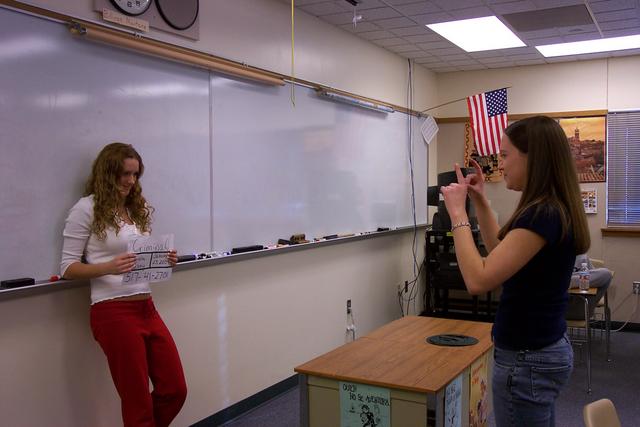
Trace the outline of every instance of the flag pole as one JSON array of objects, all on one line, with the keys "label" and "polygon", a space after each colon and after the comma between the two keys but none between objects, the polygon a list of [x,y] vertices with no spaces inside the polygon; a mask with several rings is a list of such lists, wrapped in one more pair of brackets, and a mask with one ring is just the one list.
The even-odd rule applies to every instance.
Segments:
[{"label": "flag pole", "polygon": [[[469,97],[465,97],[458,99],[447,102],[421,111],[421,113],[424,113],[431,110],[447,105],[457,102],[462,101],[467,99]],[[511,88],[513,86],[510,86],[501,88],[497,89],[495,89],[492,91],[498,90]]]}]

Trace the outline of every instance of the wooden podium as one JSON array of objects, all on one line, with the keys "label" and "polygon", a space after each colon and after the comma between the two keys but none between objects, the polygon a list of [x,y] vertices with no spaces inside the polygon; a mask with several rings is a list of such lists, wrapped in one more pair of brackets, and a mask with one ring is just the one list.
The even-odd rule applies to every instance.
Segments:
[{"label": "wooden podium", "polygon": [[[300,375],[301,405],[301,426],[307,427],[341,426],[341,409],[340,384],[360,384],[388,389],[390,398],[390,417],[387,425],[398,427],[455,425],[470,426],[469,398],[473,380],[470,381],[472,364],[483,361],[486,371],[485,394],[490,396],[491,324],[438,318],[407,316],[386,325],[355,341],[342,346],[295,368]],[[461,415],[459,422],[445,422],[445,388],[455,380],[461,386],[460,399]],[[427,343],[426,338],[437,334],[455,334],[471,336],[478,339],[478,343],[470,346],[454,347],[437,346]]]}]

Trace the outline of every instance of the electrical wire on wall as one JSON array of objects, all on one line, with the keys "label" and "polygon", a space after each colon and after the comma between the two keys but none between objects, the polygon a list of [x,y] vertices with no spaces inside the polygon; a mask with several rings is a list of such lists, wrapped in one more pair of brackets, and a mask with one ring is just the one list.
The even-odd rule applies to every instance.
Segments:
[{"label": "electrical wire on wall", "polygon": [[[416,309],[416,301],[418,293],[418,282],[424,263],[418,263],[417,256],[417,224],[415,200],[415,190],[413,160],[413,115],[408,113],[408,134],[409,132],[408,144],[411,190],[411,198],[413,229],[412,251],[413,265],[413,271],[414,275],[413,279],[404,283],[404,287],[399,286],[398,296],[402,315],[408,314],[411,303],[413,303],[415,313]],[[408,58],[407,106],[408,110],[413,110],[414,87],[413,86],[413,62]],[[408,290],[408,296],[404,295]]]}]

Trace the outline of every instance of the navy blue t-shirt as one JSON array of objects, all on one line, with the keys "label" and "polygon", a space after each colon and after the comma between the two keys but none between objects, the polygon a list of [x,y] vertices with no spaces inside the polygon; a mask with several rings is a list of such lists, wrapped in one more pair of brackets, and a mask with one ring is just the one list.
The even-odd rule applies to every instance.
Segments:
[{"label": "navy blue t-shirt", "polygon": [[565,313],[568,302],[568,290],[576,256],[572,232],[563,238],[561,218],[558,209],[550,205],[538,205],[527,209],[513,224],[511,229],[521,228],[530,230],[541,236],[546,242],[544,246],[526,265],[503,284],[503,288],[493,328],[493,335],[496,347],[513,350],[538,349],[554,343],[562,337],[566,330]]}]

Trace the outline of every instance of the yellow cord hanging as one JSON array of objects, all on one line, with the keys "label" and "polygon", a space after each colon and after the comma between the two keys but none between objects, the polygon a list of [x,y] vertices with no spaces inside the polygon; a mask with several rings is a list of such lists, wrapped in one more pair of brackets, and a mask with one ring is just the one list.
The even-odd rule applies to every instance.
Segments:
[{"label": "yellow cord hanging", "polygon": [[291,0],[291,91],[290,98],[293,106],[295,107],[295,84],[294,61],[294,0]]}]

